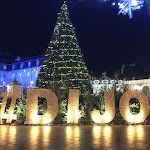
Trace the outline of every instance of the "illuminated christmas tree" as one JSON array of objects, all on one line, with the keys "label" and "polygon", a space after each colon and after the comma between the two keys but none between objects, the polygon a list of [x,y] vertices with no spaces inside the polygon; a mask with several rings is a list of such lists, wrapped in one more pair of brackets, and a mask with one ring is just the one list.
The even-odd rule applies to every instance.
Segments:
[{"label": "illuminated christmas tree", "polygon": [[55,84],[61,88],[61,89],[65,88],[66,89],[80,89],[81,95],[86,95],[89,90],[90,85],[89,74],[87,68],[84,63],[81,51],[76,37],[75,30],[72,23],[71,22],[69,12],[66,4],[65,1],[61,9],[59,14],[58,12],[58,16],[56,25],[50,42],[44,58],[43,64],[40,70],[39,77],[38,75],[36,86],[39,88],[54,89]]}]

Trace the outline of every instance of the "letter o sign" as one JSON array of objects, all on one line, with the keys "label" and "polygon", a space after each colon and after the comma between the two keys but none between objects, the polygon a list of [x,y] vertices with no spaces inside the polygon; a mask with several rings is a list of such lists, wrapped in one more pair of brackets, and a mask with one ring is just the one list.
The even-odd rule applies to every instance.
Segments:
[{"label": "letter o sign", "polygon": [[[142,122],[148,117],[149,113],[149,102],[145,94],[141,92],[137,91],[133,91],[131,90],[126,92],[122,95],[122,96],[120,100],[119,107],[120,112],[124,120],[126,120],[128,122],[134,123],[138,123]],[[140,104],[140,112],[136,115],[134,115],[130,112],[129,103],[132,98],[135,98],[139,100]]]}]

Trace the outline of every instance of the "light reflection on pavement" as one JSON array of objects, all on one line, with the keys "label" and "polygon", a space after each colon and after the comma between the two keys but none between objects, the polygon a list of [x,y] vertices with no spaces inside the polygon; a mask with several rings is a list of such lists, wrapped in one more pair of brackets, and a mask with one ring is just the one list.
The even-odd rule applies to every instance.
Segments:
[{"label": "light reflection on pavement", "polygon": [[118,125],[110,126],[16,126],[0,125],[0,150],[150,150],[150,125],[141,126],[143,125],[124,125],[116,126]]}]

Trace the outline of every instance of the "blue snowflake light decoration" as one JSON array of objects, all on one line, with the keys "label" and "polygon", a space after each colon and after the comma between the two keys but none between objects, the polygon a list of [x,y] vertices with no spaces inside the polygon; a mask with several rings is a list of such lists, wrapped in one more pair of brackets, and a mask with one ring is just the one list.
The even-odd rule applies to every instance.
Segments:
[{"label": "blue snowflake light decoration", "polygon": [[[128,14],[130,19],[132,18],[132,11],[134,11],[141,8],[143,6],[144,0],[120,0],[120,2],[118,4],[120,11],[119,9],[118,15],[120,15],[122,13],[124,15]],[[113,4],[114,6],[114,3]]]}]

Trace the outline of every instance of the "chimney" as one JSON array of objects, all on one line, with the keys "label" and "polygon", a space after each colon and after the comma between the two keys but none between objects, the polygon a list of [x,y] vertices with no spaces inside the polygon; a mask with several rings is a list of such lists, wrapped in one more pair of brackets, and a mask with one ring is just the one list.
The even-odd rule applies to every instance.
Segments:
[{"label": "chimney", "polygon": [[123,74],[125,67],[125,65],[123,63],[121,70],[121,74]]}]

